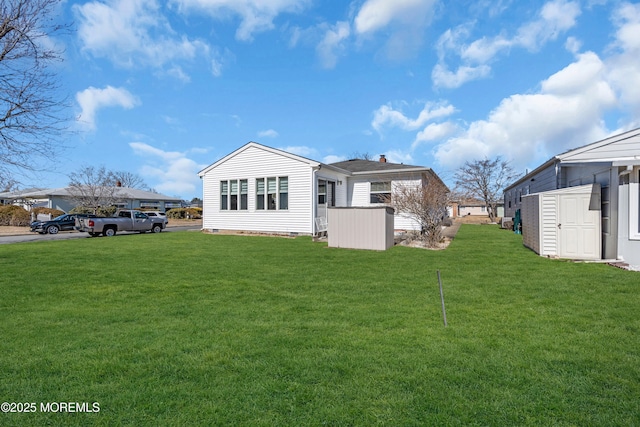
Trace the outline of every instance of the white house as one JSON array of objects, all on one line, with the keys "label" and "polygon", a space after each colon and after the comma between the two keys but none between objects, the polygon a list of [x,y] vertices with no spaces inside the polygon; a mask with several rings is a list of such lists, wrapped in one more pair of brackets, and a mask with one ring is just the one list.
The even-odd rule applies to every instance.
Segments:
[{"label": "white house", "polygon": [[[430,168],[389,163],[382,155],[380,161],[352,160],[330,164],[326,164],[254,142],[250,142],[200,171],[199,175],[203,181],[203,230],[228,230],[296,234],[317,234],[319,219],[327,217],[327,207],[352,207],[379,206],[396,185],[419,185],[427,178],[434,178],[443,185],[441,180]],[[419,227],[415,221],[400,215],[395,215],[394,229],[415,229]]]},{"label": "white house", "polygon": [[[504,189],[505,216],[511,217],[521,208],[523,223],[523,234],[527,233],[527,222],[541,224],[538,244],[540,253],[545,249],[548,255],[571,258],[596,258],[624,261],[635,269],[640,269],[640,129],[636,129],[559,154]],[[577,243],[593,230],[592,226],[596,227],[598,251],[586,250],[589,245]],[[564,255],[563,248],[581,250],[584,246],[585,254]],[[536,197],[527,203],[527,195],[548,194],[549,197]],[[593,224],[594,211],[599,219]]]}]

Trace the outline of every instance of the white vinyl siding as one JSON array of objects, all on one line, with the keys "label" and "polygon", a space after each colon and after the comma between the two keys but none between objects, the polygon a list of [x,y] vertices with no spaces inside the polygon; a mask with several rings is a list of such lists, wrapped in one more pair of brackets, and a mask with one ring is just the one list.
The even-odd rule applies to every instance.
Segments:
[{"label": "white vinyl siding", "polygon": [[[365,177],[354,179],[350,179],[349,185],[351,196],[351,201],[350,206],[358,207],[373,206],[381,206],[378,204],[373,204],[369,201],[371,196],[370,189],[370,183],[383,181],[380,176],[365,178]],[[399,230],[420,230],[420,224],[412,218],[405,215],[396,213],[394,216],[394,229]],[[392,192],[396,185],[421,185],[421,178],[417,176],[412,179],[401,179],[401,177],[395,177],[391,180]]]},{"label": "white vinyl siding", "polygon": [[[295,233],[312,234],[311,168],[310,164],[255,146],[248,146],[203,173],[203,228],[210,230],[240,230],[262,232]],[[278,189],[277,179],[286,177],[287,199],[287,209],[258,210],[256,205],[258,190],[256,180],[264,178],[264,191],[267,192],[267,178],[275,176],[276,194]],[[246,180],[247,200],[247,211],[220,210],[220,181],[232,179]],[[242,194],[242,184],[239,190]]]}]

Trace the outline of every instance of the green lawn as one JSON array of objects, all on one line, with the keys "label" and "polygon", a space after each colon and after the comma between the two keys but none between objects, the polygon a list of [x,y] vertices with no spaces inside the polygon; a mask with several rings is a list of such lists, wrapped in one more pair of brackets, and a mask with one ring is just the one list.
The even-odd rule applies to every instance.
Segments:
[{"label": "green lawn", "polygon": [[[382,252],[335,249],[306,238],[290,239],[199,234],[190,232],[0,245],[0,402],[36,402],[37,413],[0,413],[0,425],[153,425],[264,425],[390,425],[564,425],[569,426],[640,425],[640,274],[597,264],[579,264],[542,258],[522,246],[520,236],[489,226],[465,225],[445,252],[398,247]],[[99,402],[98,413],[40,413],[40,402]],[[436,271],[441,270],[449,327],[443,325]]]}]

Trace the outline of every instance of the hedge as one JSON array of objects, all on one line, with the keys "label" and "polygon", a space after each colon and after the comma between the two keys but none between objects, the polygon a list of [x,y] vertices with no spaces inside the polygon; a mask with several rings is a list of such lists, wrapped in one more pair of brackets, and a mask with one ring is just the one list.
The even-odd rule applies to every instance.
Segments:
[{"label": "hedge", "polygon": [[0,206],[0,226],[27,226],[30,224],[31,216],[29,212],[23,208],[19,206],[11,205]]}]

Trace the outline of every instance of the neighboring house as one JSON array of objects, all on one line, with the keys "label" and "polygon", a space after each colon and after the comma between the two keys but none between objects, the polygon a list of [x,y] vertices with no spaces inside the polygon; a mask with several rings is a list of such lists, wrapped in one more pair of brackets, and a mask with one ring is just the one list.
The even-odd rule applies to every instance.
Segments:
[{"label": "neighboring house", "polygon": [[[61,210],[64,212],[68,212],[78,205],[72,197],[72,192],[67,188],[57,188],[32,191],[24,191],[7,194],[4,192],[3,199],[13,204],[24,206],[25,208],[38,207],[43,207]],[[118,208],[129,209],[151,209],[164,211],[173,207],[181,207],[181,199],[173,197],[166,196],[162,194],[137,189],[122,187],[118,187],[115,191],[120,200],[115,204]]]},{"label": "neighboring house", "polygon": [[20,203],[21,199],[21,195],[42,190],[39,188],[28,188],[30,189],[19,190],[11,192],[0,192],[0,205],[19,205],[25,209],[30,210],[34,205],[27,203]]},{"label": "neighboring house", "polygon": [[[632,266],[640,268],[640,129],[635,129],[555,156],[505,189],[504,194],[505,216],[514,217],[517,209],[521,209],[523,224],[523,234],[534,233],[539,241],[528,245],[541,254],[570,258],[599,258],[611,260],[622,260]],[[580,252],[591,238],[586,236],[595,232],[597,250],[592,255]],[[592,220],[595,214],[599,220]]]},{"label": "neighboring house", "polygon": [[[203,228],[207,230],[227,230],[295,234],[316,234],[318,227],[327,216],[327,209],[331,207],[354,207],[381,206],[394,187],[400,185],[420,185],[428,176],[444,186],[442,182],[430,168],[389,163],[381,156],[380,161],[352,160],[330,164],[326,164],[253,142],[250,142],[199,172],[203,185]],[[395,215],[395,229],[418,229],[418,223],[401,215]]]},{"label": "neighboring house", "polygon": [[[465,199],[452,202],[452,208],[451,217],[477,216],[488,216],[487,204],[483,201],[478,199]],[[501,218],[504,214],[504,208],[502,202],[501,202],[496,205],[496,218]]]}]

